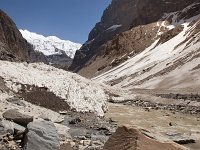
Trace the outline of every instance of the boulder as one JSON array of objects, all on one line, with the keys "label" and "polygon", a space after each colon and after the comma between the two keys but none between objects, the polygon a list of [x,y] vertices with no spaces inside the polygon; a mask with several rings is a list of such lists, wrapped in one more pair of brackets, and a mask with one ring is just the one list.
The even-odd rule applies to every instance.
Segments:
[{"label": "boulder", "polygon": [[8,98],[7,101],[16,105],[25,107],[26,106],[23,101],[18,98],[19,97],[13,96],[15,97]]},{"label": "boulder", "polygon": [[174,132],[172,131],[167,133],[166,134],[167,138],[168,138],[173,141],[179,144],[186,144],[195,143],[195,139],[191,138],[190,134],[182,133],[175,131]]},{"label": "boulder", "polygon": [[106,143],[103,149],[104,150],[185,150],[185,148],[177,144],[170,141],[166,142],[153,138],[142,132],[143,131],[138,129],[122,126],[124,127],[119,127],[116,131],[109,139]]},{"label": "boulder", "polygon": [[78,118],[75,118],[70,121],[69,120],[69,124],[77,124],[82,121],[81,120],[81,119],[77,117]]},{"label": "boulder", "polygon": [[65,140],[67,137],[67,139],[71,139],[71,136],[69,132],[70,128],[65,125],[60,124],[56,123],[54,123],[55,126],[57,130],[59,136],[61,140]]},{"label": "boulder", "polygon": [[65,143],[61,144],[60,150],[73,150],[73,149],[69,143]]},{"label": "boulder", "polygon": [[21,133],[25,132],[26,127],[25,129],[24,127],[17,124],[13,122],[6,120],[1,120],[0,123],[0,135],[2,135],[8,133],[12,134],[12,135],[18,132],[22,132]]},{"label": "boulder", "polygon": [[15,109],[11,109],[3,113],[3,117],[8,120],[12,121],[23,126],[27,126],[27,124],[33,121],[33,117],[28,115],[23,114],[19,112]]},{"label": "boulder", "polygon": [[24,150],[59,150],[60,148],[59,140],[59,136],[57,132],[56,128],[52,122],[46,121],[37,121],[29,123],[27,127],[28,131],[25,137],[24,146]]}]

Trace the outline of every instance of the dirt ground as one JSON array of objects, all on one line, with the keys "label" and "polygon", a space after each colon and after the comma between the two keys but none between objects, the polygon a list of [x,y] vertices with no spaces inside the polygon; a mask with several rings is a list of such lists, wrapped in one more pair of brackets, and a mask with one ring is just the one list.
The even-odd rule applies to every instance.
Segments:
[{"label": "dirt ground", "polygon": [[108,105],[109,107],[108,111],[109,110],[106,114],[107,117],[111,117],[114,121],[117,121],[119,125],[123,125],[125,124],[140,127],[148,130],[154,133],[163,135],[164,137],[171,138],[169,135],[174,135],[178,134],[181,136],[176,138],[178,138],[182,137],[195,140],[195,143],[183,145],[193,150],[199,150],[200,148],[200,117],[195,116],[187,114],[179,113],[178,112],[174,113],[171,112],[166,110],[152,110],[148,111],[141,107],[131,106],[120,104],[113,104],[109,103]]}]

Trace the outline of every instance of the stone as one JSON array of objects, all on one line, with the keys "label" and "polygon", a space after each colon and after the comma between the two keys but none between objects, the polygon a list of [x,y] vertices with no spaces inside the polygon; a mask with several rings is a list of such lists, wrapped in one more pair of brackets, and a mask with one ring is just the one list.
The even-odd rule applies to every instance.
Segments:
[{"label": "stone", "polygon": [[13,135],[15,133],[19,131],[23,133],[24,133],[26,128],[13,122],[7,120],[4,120],[0,121],[0,132],[1,136],[3,134],[9,133]]},{"label": "stone", "polygon": [[47,121],[51,121],[51,119],[49,119],[49,117],[43,114],[44,115],[40,115],[39,118],[43,118],[42,119]]},{"label": "stone", "polygon": [[11,109],[3,113],[3,117],[8,120],[12,121],[20,125],[25,126],[29,123],[33,121],[33,117],[28,115],[23,114],[19,112],[15,109]]},{"label": "stone", "polygon": [[71,116],[67,115],[65,115],[63,123],[65,125],[69,125],[69,123],[73,118]]},{"label": "stone", "polygon": [[55,125],[51,122],[47,121],[37,121],[29,123],[27,127],[28,131],[25,137],[25,142],[24,140],[25,145],[24,146],[24,150],[58,150],[60,149],[59,136],[56,129]]},{"label": "stone", "polygon": [[3,141],[6,142],[10,141],[9,140],[8,137],[3,137]]},{"label": "stone", "polygon": [[[8,138],[8,141],[19,140],[21,141],[24,137],[24,135],[26,128],[15,123],[7,120],[2,120],[0,123],[0,139],[3,139],[4,137]],[[3,133],[5,134],[2,134]]]},{"label": "stone", "polygon": [[86,140],[86,137],[84,136],[74,136],[77,138],[81,140]]},{"label": "stone", "polygon": [[73,120],[69,121],[69,124],[76,124],[82,121],[81,120],[80,118],[74,118],[76,119],[71,119]]},{"label": "stone", "polygon": [[7,136],[9,141],[11,141],[15,138],[11,135]]},{"label": "stone", "polygon": [[76,143],[72,141],[73,142],[70,142],[71,147],[72,147],[76,145]]},{"label": "stone", "polygon": [[[4,127],[1,123],[0,121],[0,135],[3,135],[7,133],[6,129]],[[11,130],[8,132],[15,133],[13,132],[15,131]]]},{"label": "stone", "polygon": [[57,130],[59,136],[61,140],[70,139],[72,138],[69,132],[70,128],[65,125],[60,124],[56,123],[54,123],[55,126]]},{"label": "stone", "polygon": [[179,150],[183,150],[187,149],[171,141],[159,141],[160,137],[154,138],[153,138],[150,136],[147,137],[147,135],[150,135],[143,131],[145,130],[141,130],[130,127],[122,126],[124,127],[119,127],[116,131],[109,139],[104,146],[103,150],[133,150],[131,149],[138,150]]},{"label": "stone", "polygon": [[64,115],[68,114],[68,111],[59,111],[59,114]]},{"label": "stone", "polygon": [[99,140],[97,141],[92,141],[92,144],[100,146],[101,146],[105,145],[100,141]]},{"label": "stone", "polygon": [[70,144],[71,143],[61,143],[60,150],[73,150],[73,149]]},{"label": "stone", "polygon": [[19,131],[15,131],[14,138],[14,140],[22,140],[24,137],[24,133],[26,132]]},{"label": "stone", "polygon": [[191,138],[183,137],[179,137],[179,138],[172,140],[175,142],[179,144],[186,144],[195,143],[195,140]]},{"label": "stone", "polygon": [[83,143],[84,146],[88,146],[91,145],[91,140],[84,140]]},{"label": "stone", "polygon": [[195,140],[190,137],[191,136],[183,133],[180,133],[175,131],[171,131],[171,132],[166,133],[167,137],[171,140],[179,144],[186,144],[195,143]]},{"label": "stone", "polygon": [[12,97],[12,98],[7,99],[7,101],[16,105],[25,107],[26,106],[23,101],[16,97]]},{"label": "stone", "polygon": [[[93,145],[95,142],[98,146],[98,142],[105,143],[109,138],[109,136],[102,135],[98,135],[97,133],[97,135],[93,134],[92,133],[91,138]],[[100,145],[101,145],[101,144],[100,143]],[[103,143],[103,145],[104,145],[104,144]]]},{"label": "stone", "polygon": [[82,145],[83,145],[83,141],[85,140],[81,140],[79,143]]},{"label": "stone", "polygon": [[79,145],[78,148],[80,150],[84,150],[88,147],[87,146]]}]

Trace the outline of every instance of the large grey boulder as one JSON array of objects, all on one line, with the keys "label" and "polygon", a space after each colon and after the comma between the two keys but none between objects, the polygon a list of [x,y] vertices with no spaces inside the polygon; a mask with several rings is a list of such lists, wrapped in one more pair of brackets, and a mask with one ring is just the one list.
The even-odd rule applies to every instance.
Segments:
[{"label": "large grey boulder", "polygon": [[29,123],[33,121],[33,117],[28,115],[23,114],[17,111],[17,109],[11,109],[3,113],[3,117],[8,120],[12,121],[23,126],[25,126]]},{"label": "large grey boulder", "polygon": [[46,121],[37,121],[29,123],[27,127],[28,131],[28,132],[25,137],[25,142],[24,149],[27,150],[59,150],[60,148],[59,140],[59,136],[57,132],[56,128],[52,122]]},{"label": "large grey boulder", "polygon": [[25,130],[26,128],[15,123],[7,120],[1,120],[0,123],[0,135],[2,135],[8,133],[12,134],[12,135],[17,132],[21,132],[21,133],[25,132]]}]

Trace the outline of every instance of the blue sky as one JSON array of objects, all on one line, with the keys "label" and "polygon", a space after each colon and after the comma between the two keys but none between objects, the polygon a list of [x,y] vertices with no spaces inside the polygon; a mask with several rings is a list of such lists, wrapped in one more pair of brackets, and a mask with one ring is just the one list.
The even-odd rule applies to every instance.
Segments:
[{"label": "blue sky", "polygon": [[0,8],[8,14],[14,21],[19,29],[27,29],[30,31],[45,35],[46,36],[53,35],[66,40],[70,40],[75,42],[84,43],[87,39],[89,33],[94,26],[100,19],[102,15],[103,11],[109,4],[112,0],[0,0]]}]

